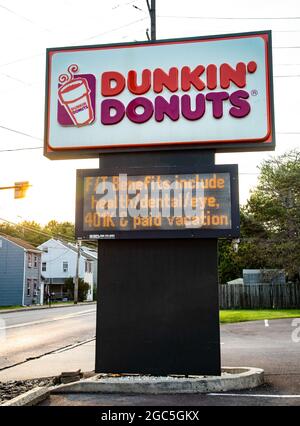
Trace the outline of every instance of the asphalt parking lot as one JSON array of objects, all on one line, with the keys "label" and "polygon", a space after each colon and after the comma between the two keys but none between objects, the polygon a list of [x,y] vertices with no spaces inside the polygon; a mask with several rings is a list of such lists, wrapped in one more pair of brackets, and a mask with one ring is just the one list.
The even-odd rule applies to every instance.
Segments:
[{"label": "asphalt parking lot", "polygon": [[222,366],[253,366],[265,369],[265,385],[253,390],[240,392],[231,392],[226,394],[186,395],[136,395],[114,394],[82,394],[54,395],[40,405],[47,406],[111,406],[239,406],[263,406],[267,405],[300,406],[300,337],[299,322],[287,318],[286,320],[259,321],[221,325],[221,340]]}]

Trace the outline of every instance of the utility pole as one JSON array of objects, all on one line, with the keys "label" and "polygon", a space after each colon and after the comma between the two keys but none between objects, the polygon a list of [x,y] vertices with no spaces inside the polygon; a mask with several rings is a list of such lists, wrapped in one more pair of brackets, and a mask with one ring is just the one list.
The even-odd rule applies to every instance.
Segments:
[{"label": "utility pole", "polygon": [[77,242],[77,250],[76,269],[76,273],[74,283],[74,304],[77,304],[78,302],[78,297],[79,279],[79,266],[81,247],[81,242],[79,239]]},{"label": "utility pole", "polygon": [[[150,0],[146,0],[151,21],[151,40],[156,40],[156,0],[151,0],[151,7],[149,1]],[[147,35],[148,37],[148,32]]]}]

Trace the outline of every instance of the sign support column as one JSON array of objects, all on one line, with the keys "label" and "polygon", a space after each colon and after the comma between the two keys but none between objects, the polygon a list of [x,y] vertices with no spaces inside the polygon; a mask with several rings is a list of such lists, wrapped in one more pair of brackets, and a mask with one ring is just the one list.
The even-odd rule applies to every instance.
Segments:
[{"label": "sign support column", "polygon": [[[220,375],[220,347],[217,260],[217,239],[195,239],[145,239],[107,240],[99,241],[98,249],[99,259],[98,292],[96,352],[96,372],[109,373],[132,373],[164,375],[171,374],[201,374]],[[214,151],[204,151],[200,154],[194,152],[167,151],[159,153],[114,154],[101,157],[101,174],[122,172],[137,173],[137,167],[152,166],[154,174],[156,165],[164,166],[190,164],[191,167],[214,164]]]}]

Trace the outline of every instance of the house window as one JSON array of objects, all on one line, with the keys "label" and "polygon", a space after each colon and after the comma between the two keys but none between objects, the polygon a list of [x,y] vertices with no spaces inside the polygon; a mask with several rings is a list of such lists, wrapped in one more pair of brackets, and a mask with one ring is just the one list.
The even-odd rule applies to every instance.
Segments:
[{"label": "house window", "polygon": [[31,268],[32,266],[32,254],[30,253],[28,253],[28,267]]},{"label": "house window", "polygon": [[92,271],[92,266],[90,262],[85,262],[85,272],[87,273],[91,273]]},{"label": "house window", "polygon": [[63,262],[63,272],[68,272],[68,262]]},{"label": "house window", "polygon": [[33,286],[34,296],[36,297],[38,294],[38,281],[39,280],[35,279],[33,281]]},{"label": "house window", "polygon": [[42,262],[42,270],[44,273],[47,269],[47,267],[45,266],[47,266],[46,262]]},{"label": "house window", "polygon": [[36,256],[34,256],[34,268],[37,268],[38,266],[38,257]]},{"label": "house window", "polygon": [[31,279],[27,279],[27,297],[30,297],[31,295]]},{"label": "house window", "polygon": [[43,250],[44,253],[48,253],[48,247],[44,247]]}]

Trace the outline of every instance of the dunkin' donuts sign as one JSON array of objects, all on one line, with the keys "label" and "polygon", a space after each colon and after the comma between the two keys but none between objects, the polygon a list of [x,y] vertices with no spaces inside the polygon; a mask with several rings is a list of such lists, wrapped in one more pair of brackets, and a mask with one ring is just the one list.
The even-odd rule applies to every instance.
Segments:
[{"label": "dunkin' donuts sign", "polygon": [[116,150],[136,151],[141,149],[182,148],[211,148],[221,151],[274,149],[274,138],[270,31],[235,35],[118,45],[49,49],[47,53],[47,88],[46,111],[45,155],[51,158],[66,157],[95,156],[102,152]]}]

